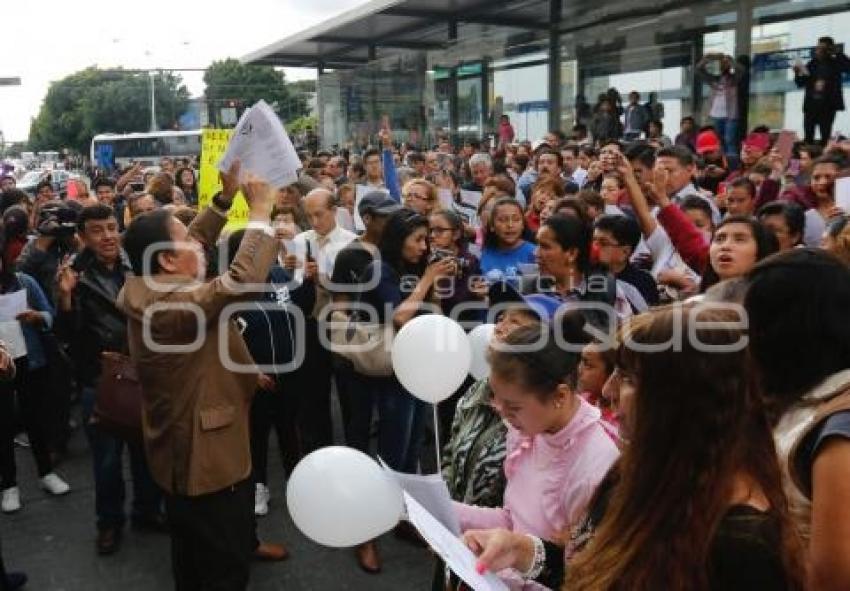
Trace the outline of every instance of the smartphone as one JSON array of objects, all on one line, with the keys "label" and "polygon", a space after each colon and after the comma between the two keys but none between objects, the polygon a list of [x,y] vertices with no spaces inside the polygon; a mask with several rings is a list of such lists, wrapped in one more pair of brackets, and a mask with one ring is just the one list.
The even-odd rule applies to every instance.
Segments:
[{"label": "smartphone", "polygon": [[779,134],[776,144],[776,149],[782,157],[784,162],[788,162],[792,156],[794,142],[796,141],[796,132],[789,130],[782,130]]},{"label": "smartphone", "polygon": [[795,177],[800,174],[800,168],[801,164],[799,159],[791,159],[786,172],[790,175]]},{"label": "smartphone", "polygon": [[431,253],[429,257],[429,263],[433,263],[445,259],[449,258],[450,259],[454,258],[454,252],[450,250],[446,249],[439,248],[435,248]]},{"label": "smartphone", "polygon": [[132,182],[130,183],[131,189],[135,192],[143,192],[145,188],[145,186],[143,182]]}]

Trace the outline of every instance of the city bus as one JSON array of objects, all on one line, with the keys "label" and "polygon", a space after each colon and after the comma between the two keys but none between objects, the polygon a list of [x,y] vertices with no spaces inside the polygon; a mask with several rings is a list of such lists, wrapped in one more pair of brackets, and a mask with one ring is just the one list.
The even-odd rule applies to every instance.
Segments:
[{"label": "city bus", "polygon": [[93,164],[104,169],[125,168],[133,163],[139,163],[143,166],[156,166],[163,157],[179,158],[184,157],[199,157],[201,149],[201,130],[191,131],[166,131],[122,134],[98,134],[92,140],[90,157]]}]

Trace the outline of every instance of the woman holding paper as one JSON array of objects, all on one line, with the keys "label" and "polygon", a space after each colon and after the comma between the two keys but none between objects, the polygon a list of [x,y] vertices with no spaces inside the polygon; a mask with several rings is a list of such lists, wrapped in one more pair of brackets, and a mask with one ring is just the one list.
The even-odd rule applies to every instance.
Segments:
[{"label": "woman holding paper", "polygon": [[53,311],[42,290],[33,278],[23,273],[15,273],[7,267],[0,265],[0,306],[3,316],[0,320],[0,331],[16,359],[17,372],[14,381],[0,384],[0,488],[2,492],[2,511],[8,514],[21,509],[20,492],[17,485],[14,440],[16,429],[14,403],[16,395],[37,467],[41,488],[53,495],[63,495],[71,489],[54,471],[48,447],[50,416],[50,391],[46,352],[42,340],[42,334],[50,329],[53,321]]},{"label": "woman holding paper", "polygon": [[462,530],[502,528],[564,545],[564,532],[577,524],[597,486],[620,454],[601,423],[600,411],[579,397],[576,384],[579,356],[577,352],[568,352],[559,347],[552,333],[542,346],[540,327],[518,327],[490,349],[492,405],[508,425],[507,452],[504,469],[507,480],[503,508],[488,508],[455,503]]},{"label": "woman holding paper", "polygon": [[[698,589],[709,590],[750,589],[785,591],[804,588],[801,544],[790,517],[770,428],[757,392],[750,388],[748,355],[741,347],[740,316],[732,310],[700,309],[692,305],[666,307],[633,319],[623,333],[614,375],[606,387],[614,395],[628,443],[616,465],[598,487],[579,526],[573,529],[567,548],[566,580],[563,588],[571,591],[625,589]],[[565,557],[547,543],[545,555],[534,552],[537,541],[504,530],[467,532],[465,542],[479,557],[479,571],[514,567],[536,577],[542,572],[558,571]],[[660,352],[656,348],[672,341],[677,333],[695,335],[681,341],[681,350],[670,347]],[[550,577],[546,583],[557,587],[562,581]],[[711,347],[715,352],[707,356],[704,347]]]}]

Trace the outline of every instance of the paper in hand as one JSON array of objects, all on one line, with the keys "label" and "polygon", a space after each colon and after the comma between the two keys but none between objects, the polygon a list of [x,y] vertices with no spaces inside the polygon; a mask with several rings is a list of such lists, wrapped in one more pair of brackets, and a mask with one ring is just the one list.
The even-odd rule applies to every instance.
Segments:
[{"label": "paper in hand", "polygon": [[508,587],[494,573],[478,574],[475,567],[477,560],[473,553],[466,547],[462,541],[448,530],[413,498],[410,494],[404,492],[404,501],[408,519],[416,528],[429,545],[442,559],[451,570],[475,591],[508,591]]},{"label": "paper in hand", "polygon": [[15,320],[7,321],[0,321],[0,339],[4,342],[9,353],[14,360],[27,355],[27,348],[23,333],[22,327],[19,321]]},{"label": "paper in hand", "polygon": [[24,312],[28,309],[27,298],[27,293],[25,289],[21,289],[4,295],[0,295],[0,321],[14,321],[20,313]]},{"label": "paper in hand", "polygon": [[240,173],[243,179],[248,172],[264,180],[274,187],[280,188],[296,182],[298,178],[297,172],[302,166],[294,147],[279,118],[265,101],[261,100],[244,112],[237,125],[223,157],[217,168],[224,172],[229,170],[234,160],[238,159],[241,164]]},{"label": "paper in hand", "polygon": [[461,532],[460,524],[447,486],[441,475],[437,474],[422,475],[401,473],[392,470],[379,458],[381,465],[399,484],[402,489],[409,494],[431,514],[447,529],[452,533],[459,536]]},{"label": "paper in hand", "polygon": [[438,197],[440,202],[443,209],[451,209],[453,205],[454,201],[454,197],[450,189],[438,189]]},{"label": "paper in hand", "polygon": [[835,205],[839,208],[843,210],[846,214],[850,214],[850,177],[842,177],[835,180]]}]

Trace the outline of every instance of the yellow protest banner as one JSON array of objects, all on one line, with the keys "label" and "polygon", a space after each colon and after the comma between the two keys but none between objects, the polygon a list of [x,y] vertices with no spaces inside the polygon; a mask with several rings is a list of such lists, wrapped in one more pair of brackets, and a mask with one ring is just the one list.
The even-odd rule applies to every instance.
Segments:
[{"label": "yellow protest banner", "polygon": [[[232,129],[202,129],[202,144],[200,166],[200,175],[198,189],[198,205],[200,210],[208,205],[215,194],[222,189],[219,176],[218,164],[225,152],[233,131]],[[248,206],[241,192],[236,195],[233,204],[228,213],[228,222],[225,230],[235,230],[244,226],[248,220],[249,211]]]}]

